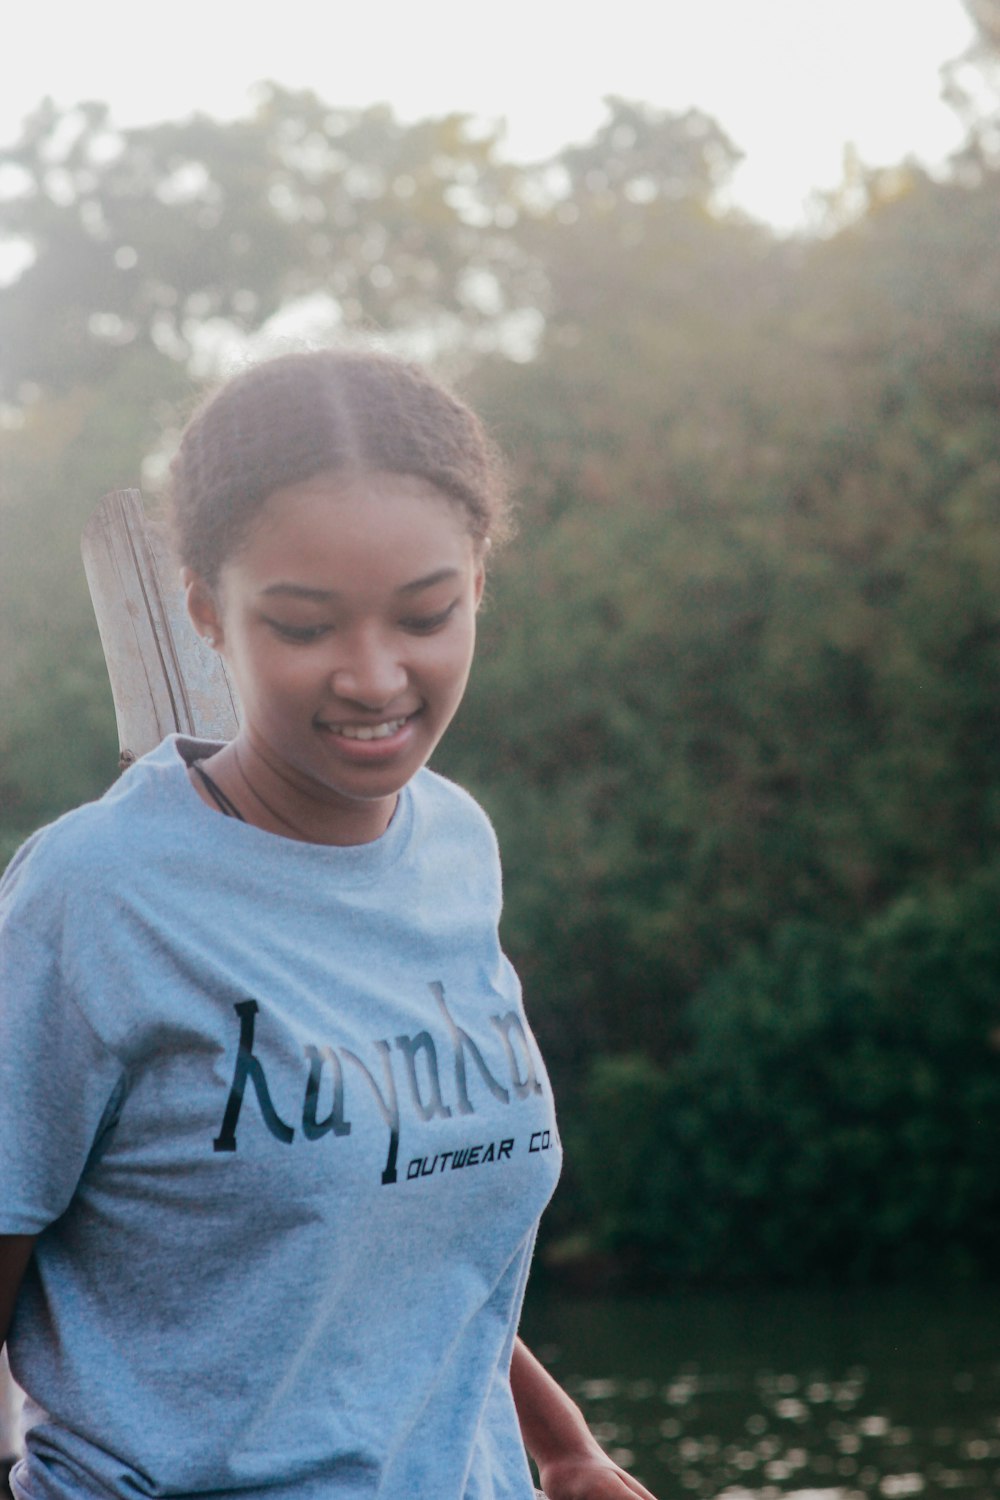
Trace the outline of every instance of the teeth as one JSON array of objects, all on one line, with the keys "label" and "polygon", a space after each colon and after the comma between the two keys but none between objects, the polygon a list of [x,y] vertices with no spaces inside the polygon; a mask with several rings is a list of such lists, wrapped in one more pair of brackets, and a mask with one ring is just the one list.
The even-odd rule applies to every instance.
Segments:
[{"label": "teeth", "polygon": [[388,737],[397,732],[406,721],[403,717],[376,725],[340,725],[332,726],[335,732],[346,738],[367,741],[380,739]]}]

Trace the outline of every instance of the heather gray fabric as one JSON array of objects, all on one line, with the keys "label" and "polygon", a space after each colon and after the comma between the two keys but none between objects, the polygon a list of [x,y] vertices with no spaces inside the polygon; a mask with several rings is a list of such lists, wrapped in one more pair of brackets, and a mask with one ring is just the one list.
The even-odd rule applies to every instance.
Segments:
[{"label": "heather gray fabric", "polygon": [[0,1232],[41,1234],[10,1333],[11,1365],[29,1394],[27,1456],[12,1478],[18,1500],[205,1494],[307,1500],[362,1496],[394,1500],[532,1500],[534,1493],[506,1377],[538,1217],[555,1184],[560,1154],[548,1081],[524,1019],[517,981],[497,942],[500,881],[494,833],[466,793],[425,769],[405,789],[386,835],[369,845],[335,849],[281,839],[207,808],[190,785],[184,760],[215,748],[173,737],[127,772],[103,800],[76,811],[28,841],[0,889]]}]

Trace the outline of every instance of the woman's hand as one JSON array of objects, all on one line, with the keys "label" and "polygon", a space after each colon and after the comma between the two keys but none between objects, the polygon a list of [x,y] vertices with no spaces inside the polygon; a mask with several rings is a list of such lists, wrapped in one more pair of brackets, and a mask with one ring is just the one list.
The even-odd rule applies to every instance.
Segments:
[{"label": "woman's hand", "polygon": [[553,1460],[539,1468],[539,1479],[547,1500],[633,1500],[636,1496],[643,1500],[656,1500],[650,1491],[615,1463],[601,1449],[592,1454],[579,1455]]},{"label": "woman's hand", "polygon": [[611,1460],[591,1434],[580,1410],[519,1339],[515,1343],[511,1367],[511,1388],[525,1445],[538,1467],[540,1485],[549,1500],[656,1500],[645,1487]]}]

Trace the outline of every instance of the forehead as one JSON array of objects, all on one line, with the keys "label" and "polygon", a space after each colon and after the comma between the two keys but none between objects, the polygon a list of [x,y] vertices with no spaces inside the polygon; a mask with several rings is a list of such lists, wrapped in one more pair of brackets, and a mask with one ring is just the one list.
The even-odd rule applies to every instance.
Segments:
[{"label": "forehead", "polygon": [[474,544],[464,507],[428,481],[414,476],[380,472],[357,475],[321,474],[273,492],[264,503],[239,550],[224,569],[265,581],[276,573],[315,576],[399,578],[403,582],[430,567],[461,566],[473,558]]}]

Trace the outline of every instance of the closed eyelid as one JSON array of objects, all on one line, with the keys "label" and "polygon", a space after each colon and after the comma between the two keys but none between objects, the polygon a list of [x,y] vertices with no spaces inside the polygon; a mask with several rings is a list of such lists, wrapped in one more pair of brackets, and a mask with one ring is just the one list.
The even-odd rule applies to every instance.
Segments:
[{"label": "closed eyelid", "polygon": [[460,601],[456,599],[449,603],[444,609],[429,615],[414,616],[405,618],[400,622],[406,629],[431,630],[446,623],[456,610]]},{"label": "closed eyelid", "polygon": [[[280,636],[292,641],[308,643],[338,630],[338,626],[329,620],[312,624],[283,621],[266,614],[262,618],[267,625]],[[405,616],[399,619],[398,624],[402,629],[419,633],[428,633],[445,625],[455,612],[461,601],[457,598],[450,601],[447,606],[430,614]]]},{"label": "closed eyelid", "polygon": [[317,639],[333,630],[333,626],[328,623],[309,625],[300,625],[275,619],[264,615],[265,623],[276,632],[287,639],[306,642]]}]

